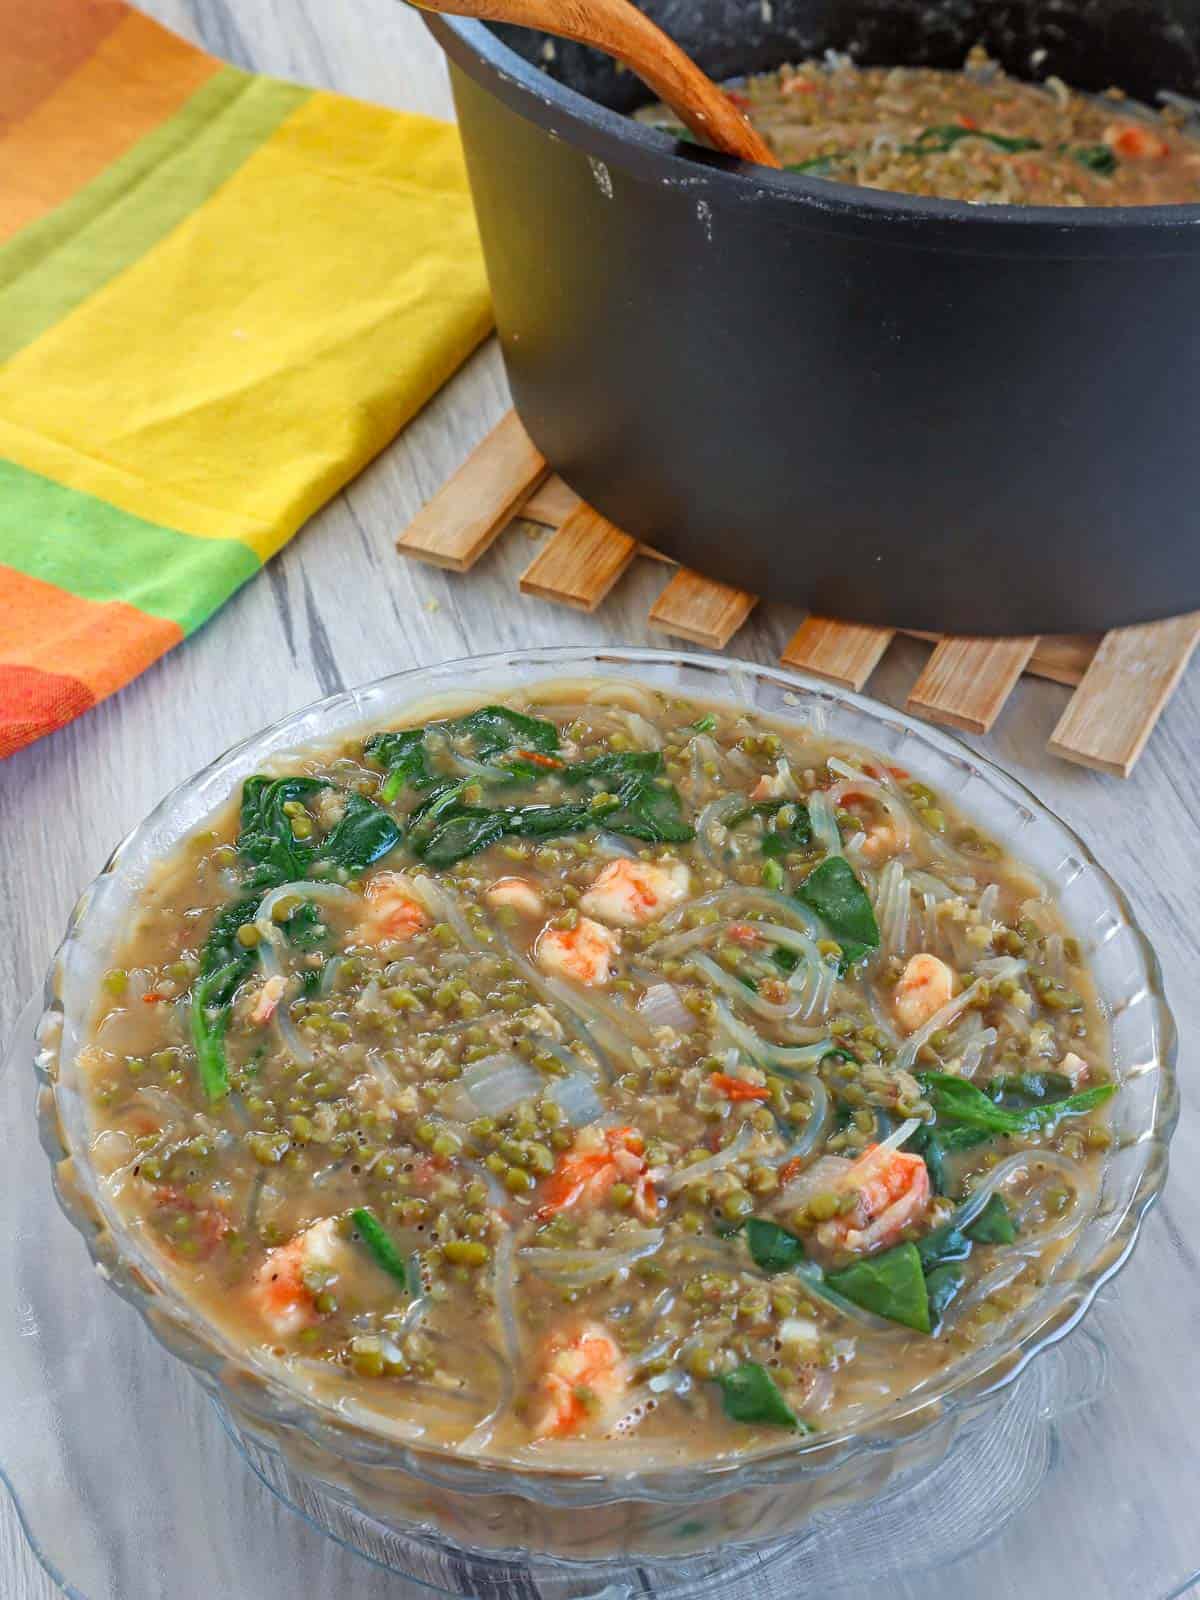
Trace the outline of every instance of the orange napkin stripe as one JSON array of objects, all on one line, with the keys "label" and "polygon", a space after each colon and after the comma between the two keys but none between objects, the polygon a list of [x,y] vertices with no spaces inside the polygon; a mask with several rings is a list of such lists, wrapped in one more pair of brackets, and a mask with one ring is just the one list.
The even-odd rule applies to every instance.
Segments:
[{"label": "orange napkin stripe", "polygon": [[99,43],[121,23],[129,9],[121,0],[95,0],[83,7],[75,0],[0,0],[0,130],[24,117],[91,55]]},{"label": "orange napkin stripe", "polygon": [[69,662],[72,677],[80,681],[97,701],[116,690],[180,641],[184,632],[177,623],[148,614],[122,601],[91,601],[6,565],[0,565],[0,661],[53,674]]},{"label": "orange napkin stripe", "polygon": [[0,191],[0,244],[65,201],[176,112],[207,81],[223,68],[220,62],[133,11],[95,47],[89,59],[69,75],[24,118],[0,138],[0,168],[6,175]]},{"label": "orange napkin stripe", "polygon": [[43,672],[34,668],[0,662],[0,758],[10,755],[32,741],[60,728],[93,706],[96,699],[84,684],[69,676]]}]

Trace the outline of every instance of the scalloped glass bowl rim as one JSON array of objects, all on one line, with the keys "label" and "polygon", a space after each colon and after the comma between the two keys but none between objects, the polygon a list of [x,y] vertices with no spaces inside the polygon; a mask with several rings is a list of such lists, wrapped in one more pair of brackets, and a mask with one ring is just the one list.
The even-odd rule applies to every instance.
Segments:
[{"label": "scalloped glass bowl rim", "polygon": [[[77,904],[46,979],[39,1076],[54,1088],[60,1076],[58,1025],[67,1019],[63,996],[97,891],[118,873],[139,844],[203,790],[207,805],[174,834],[180,840],[197,827],[255,761],[344,736],[380,718],[398,719],[431,698],[479,700],[478,688],[501,696],[534,683],[586,678],[639,683],[644,675],[679,669],[690,679],[674,692],[747,705],[750,680],[796,698],[765,714],[802,722],[806,710],[842,708],[957,765],[1061,836],[1062,843],[1102,885],[1120,927],[1131,932],[1151,1010],[1152,1070],[1158,1076],[1152,1121],[1136,1138],[1147,1151],[1136,1182],[1092,1256],[1061,1281],[1056,1276],[1013,1320],[1018,1331],[949,1366],[938,1384],[901,1397],[855,1426],[834,1434],[795,1439],[747,1457],[649,1468],[644,1472],[610,1472],[500,1457],[463,1457],[452,1447],[405,1441],[309,1396],[212,1325],[185,1299],[98,1189],[80,1144],[66,1139],[59,1104],[42,1102],[42,1140],[54,1170],[64,1154],[74,1155],[93,1214],[53,1176],[58,1201],[117,1291],[137,1309],[155,1336],[211,1389],[223,1389],[231,1377],[250,1377],[275,1404],[252,1408],[330,1447],[330,1431],[371,1442],[370,1457],[435,1482],[442,1468],[460,1467],[478,1482],[454,1482],[466,1492],[513,1492],[548,1503],[604,1504],[617,1500],[709,1498],[759,1484],[784,1482],[840,1464],[839,1450],[887,1450],[928,1431],[954,1406],[972,1407],[1011,1383],[1037,1354],[1070,1331],[1129,1256],[1144,1217],[1165,1183],[1168,1145],[1179,1112],[1175,1070],[1176,1034],[1153,951],[1138,927],[1123,894],[1077,835],[1022,784],[951,736],[880,703],[797,673],[738,660],[655,649],[563,646],[500,652],[414,668],[314,701],[234,745],[171,792],[123,839]],[[171,1342],[169,1326],[214,1358],[205,1362]],[[584,1497],[559,1497],[554,1485],[576,1483]],[[845,736],[848,742],[870,744],[870,730]],[[120,1272],[114,1276],[103,1242],[115,1251]],[[528,674],[506,685],[505,668]]]}]

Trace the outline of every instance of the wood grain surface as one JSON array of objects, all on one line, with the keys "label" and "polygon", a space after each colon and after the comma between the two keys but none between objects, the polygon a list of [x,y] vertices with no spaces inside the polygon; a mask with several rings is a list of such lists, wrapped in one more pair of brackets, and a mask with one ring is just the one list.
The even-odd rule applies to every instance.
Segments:
[{"label": "wood grain surface", "polygon": [[[660,567],[641,561],[593,616],[516,598],[517,580],[534,547],[523,535],[499,541],[466,579],[396,556],[395,537],[511,403],[494,341],[482,350],[387,450],[204,628],[123,691],[72,725],[0,764],[0,1027],[6,1036],[49,961],[74,901],[118,840],[171,788],[236,740],[308,700],[401,668],[494,649],[553,643],[662,643],[645,624],[663,577]],[[1185,1042],[1200,1028],[1197,839],[1200,835],[1200,677],[1186,674],[1135,774],[1125,785],[1048,756],[1044,745],[1069,696],[1064,687],[1023,678],[989,739],[969,737],[1074,824],[1116,872],[1158,948]],[[443,63],[418,16],[391,0],[147,0],[150,13],[237,64],[440,116],[452,112]],[[1111,1583],[1086,1558],[1094,1532],[1116,1513],[1135,1543],[1144,1507],[1174,1495],[1180,1524],[1195,1526],[1194,1482],[1122,1483],[1119,1462],[1095,1462],[1085,1421],[1061,1442],[1062,1468],[1081,1484],[1068,1521],[1044,1527],[1035,1509],[1005,1541],[1002,1563],[984,1552],[958,1574],[920,1575],[887,1591],[887,1600],[1053,1600],[1075,1592],[1092,1600],[1166,1600]],[[227,1448],[215,1465],[202,1523],[231,1528],[237,1541],[254,1541],[287,1520],[289,1564],[277,1594],[300,1600],[418,1600],[421,1592],[343,1552],[282,1511]],[[1110,1341],[1123,1338],[1124,1306],[1139,1300],[1173,1301],[1182,1282],[1196,1280],[1196,1217],[1171,1188],[1102,1315]],[[53,1600],[59,1594],[24,1545],[8,1498],[0,1490],[0,1600]],[[149,1525],[128,1532],[145,1545],[145,1588],[121,1600],[172,1600],[171,1573],[187,1553],[183,1530]],[[774,666],[802,619],[796,607],[764,602],[737,636],[737,654]],[[872,680],[872,694],[900,705],[928,647],[898,638]],[[1194,1349],[1155,1381],[1186,1428],[1200,1398]],[[1199,1119],[1188,1109],[1172,1157],[1182,1182],[1200,1167]],[[181,1428],[181,1448],[194,1447],[184,1420],[200,1395],[181,1377],[178,1415],[153,1421]],[[234,1567],[217,1600],[277,1600],[242,1590]],[[1115,1396],[1130,1429],[1146,1425],[1141,1406]],[[760,1600],[760,1591],[740,1584],[720,1600]],[[877,1590],[837,1591],[851,1600],[880,1600]],[[1064,1585],[1060,1563],[1070,1560],[1073,1586]]]}]

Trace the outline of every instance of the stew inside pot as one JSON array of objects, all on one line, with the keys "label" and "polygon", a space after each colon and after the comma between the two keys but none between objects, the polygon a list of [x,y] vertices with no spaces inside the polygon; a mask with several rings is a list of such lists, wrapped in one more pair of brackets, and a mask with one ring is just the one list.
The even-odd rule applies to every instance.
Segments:
[{"label": "stew inside pot", "polygon": [[[962,72],[906,67],[857,67],[848,57],[829,52],[826,58],[751,77],[730,92],[788,169],[871,188],[976,202],[1030,205],[1109,206],[1200,201],[1200,144],[1194,136],[1193,104],[1174,96],[1159,115],[1112,89],[1102,96],[1083,95],[1053,77],[1040,86],[1010,77],[981,51],[975,51]],[[639,111],[638,117],[679,138],[691,137],[662,106]]]}]

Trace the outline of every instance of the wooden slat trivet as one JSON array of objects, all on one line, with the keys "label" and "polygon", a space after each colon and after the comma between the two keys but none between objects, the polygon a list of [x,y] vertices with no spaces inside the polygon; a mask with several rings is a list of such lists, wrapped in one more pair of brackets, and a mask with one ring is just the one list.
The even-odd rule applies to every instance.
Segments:
[{"label": "wooden slat trivet", "polygon": [[455,571],[467,571],[478,560],[549,471],[547,463],[530,440],[515,412],[509,412],[468,458],[466,462],[417,515],[397,543],[402,552]]},{"label": "wooden slat trivet", "polygon": [[519,579],[521,592],[560,602],[588,612],[593,611],[632,562],[637,552],[637,543],[581,500]]},{"label": "wooden slat trivet", "polygon": [[1088,670],[1050,738],[1049,749],[1074,761],[1122,777],[1129,775],[1158,716],[1187,665],[1200,636],[1199,612],[1157,623],[1114,630],[1105,635]]},{"label": "wooden slat trivet", "polygon": [[966,731],[983,733],[989,730],[1031,658],[1037,640],[1033,637],[987,638],[949,637],[940,640],[908,697],[907,709]]},{"label": "wooden slat trivet", "polygon": [[[976,732],[988,731],[1022,671],[1079,687],[1048,746],[1066,759],[1127,776],[1200,637],[1200,613],[1162,623],[1090,636],[1045,636],[1039,639],[972,639],[913,633],[937,646],[911,693],[908,706],[927,717]],[[466,572],[508,523],[517,516],[557,530],[520,579],[522,591],[590,611],[605,597],[638,553],[676,566],[668,557],[631,539],[584,503],[561,479],[546,474],[546,465],[513,412],[507,415],[397,542],[401,553]],[[748,617],[756,597],[679,567],[648,617],[655,628],[717,648],[723,647]],[[783,651],[782,663],[856,690],[863,688],[894,636],[894,630],[809,617]]]},{"label": "wooden slat trivet", "polygon": [[841,623],[810,616],[803,622],[781,655],[781,664],[813,673],[842,687],[860,691],[886,651],[894,635],[894,630],[858,624]]},{"label": "wooden slat trivet", "polygon": [[722,649],[744,623],[757,602],[757,597],[739,589],[704,578],[690,569],[679,567],[648,615],[648,624],[656,630],[716,649]]}]

